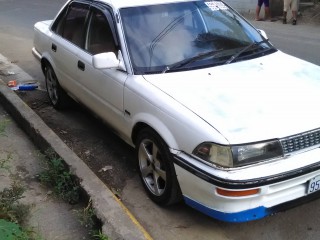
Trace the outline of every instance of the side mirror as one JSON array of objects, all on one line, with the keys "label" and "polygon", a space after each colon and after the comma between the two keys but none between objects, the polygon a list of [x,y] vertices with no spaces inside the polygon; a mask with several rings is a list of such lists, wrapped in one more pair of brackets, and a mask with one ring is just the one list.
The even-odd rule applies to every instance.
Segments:
[{"label": "side mirror", "polygon": [[92,59],[92,63],[95,69],[104,69],[117,68],[120,66],[120,62],[117,58],[115,54],[112,52],[105,52],[107,53],[102,53],[94,55]]},{"label": "side mirror", "polygon": [[266,39],[268,40],[268,37],[265,31],[260,29],[257,29],[260,34]]}]

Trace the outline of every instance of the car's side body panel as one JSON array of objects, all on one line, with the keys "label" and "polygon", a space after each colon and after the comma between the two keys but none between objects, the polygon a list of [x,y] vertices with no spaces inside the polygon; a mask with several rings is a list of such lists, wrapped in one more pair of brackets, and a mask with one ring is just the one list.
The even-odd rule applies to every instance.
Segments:
[{"label": "car's side body panel", "polygon": [[79,58],[85,64],[85,71],[80,70],[78,69],[79,74],[78,83],[81,92],[74,93],[75,95],[80,97],[80,101],[99,116],[119,131],[125,128],[124,119],[123,96],[124,87],[127,77],[127,73],[114,69],[96,70],[92,65],[92,55],[89,54],[81,50],[78,52],[82,54]]}]

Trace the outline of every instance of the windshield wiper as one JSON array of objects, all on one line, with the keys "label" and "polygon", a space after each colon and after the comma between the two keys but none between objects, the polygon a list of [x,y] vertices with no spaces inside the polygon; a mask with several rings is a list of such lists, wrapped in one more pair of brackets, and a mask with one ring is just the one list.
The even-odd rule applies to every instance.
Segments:
[{"label": "windshield wiper", "polygon": [[267,41],[269,40],[265,39],[259,42],[254,42],[251,44],[243,48],[243,49],[236,53],[230,58],[225,62],[225,64],[229,64],[235,60],[237,58],[243,53],[247,51],[256,46],[258,46],[262,44],[263,43],[269,42]]},{"label": "windshield wiper", "polygon": [[167,71],[180,68],[198,60],[209,57],[213,57],[220,53],[220,52],[224,50],[223,49],[212,51],[201,53],[193,57],[186,59],[183,60],[173,64],[170,66],[166,66],[162,73],[166,73]]}]

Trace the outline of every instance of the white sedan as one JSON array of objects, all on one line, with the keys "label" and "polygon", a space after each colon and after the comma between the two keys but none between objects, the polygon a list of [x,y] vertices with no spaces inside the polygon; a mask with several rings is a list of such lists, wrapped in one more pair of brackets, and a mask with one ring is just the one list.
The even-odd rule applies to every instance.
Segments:
[{"label": "white sedan", "polygon": [[240,222],[258,219],[283,209],[317,197],[320,192],[320,111],[315,105],[320,102],[320,67],[285,54],[274,47],[268,40],[264,32],[256,29],[223,1],[199,0],[81,0],[68,0],[54,19],[36,23],[33,53],[40,61],[45,76],[48,95],[53,106],[58,109],[65,107],[70,97],[84,105],[108,124],[127,142],[136,148],[137,164],[144,188],[152,200],[161,205],[173,204],[183,199],[185,203],[214,218],[231,222]]}]

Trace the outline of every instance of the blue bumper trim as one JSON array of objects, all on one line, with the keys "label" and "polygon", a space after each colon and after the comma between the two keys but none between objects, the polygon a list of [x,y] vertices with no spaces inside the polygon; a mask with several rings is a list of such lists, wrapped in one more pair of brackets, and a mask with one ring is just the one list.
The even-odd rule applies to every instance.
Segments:
[{"label": "blue bumper trim", "polygon": [[222,221],[229,222],[245,222],[260,219],[270,214],[268,208],[263,207],[259,207],[239,212],[231,213],[226,213],[214,210],[203,205],[185,196],[184,195],[184,200],[186,204],[195,209],[209,216]]}]

